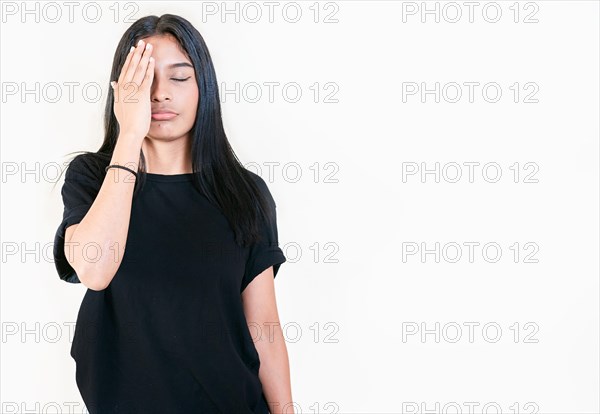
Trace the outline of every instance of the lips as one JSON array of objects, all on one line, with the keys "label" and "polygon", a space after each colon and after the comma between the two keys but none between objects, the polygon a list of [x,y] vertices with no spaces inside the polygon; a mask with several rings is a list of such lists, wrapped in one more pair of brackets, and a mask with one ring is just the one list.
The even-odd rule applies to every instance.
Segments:
[{"label": "lips", "polygon": [[152,112],[151,116],[153,120],[161,120],[159,121],[169,120],[178,115],[174,112],[168,111],[159,110],[159,111]]}]

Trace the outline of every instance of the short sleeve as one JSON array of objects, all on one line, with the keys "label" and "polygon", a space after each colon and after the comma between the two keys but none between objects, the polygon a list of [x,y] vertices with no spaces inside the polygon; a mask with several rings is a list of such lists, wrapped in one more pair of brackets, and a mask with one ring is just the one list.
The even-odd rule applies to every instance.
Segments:
[{"label": "short sleeve", "polygon": [[82,154],[74,158],[69,165],[65,173],[65,179],[62,187],[61,194],[64,206],[63,218],[55,234],[53,249],[54,263],[60,279],[72,283],[80,283],[79,278],[67,259],[64,250],[66,228],[74,224],[78,224],[84,218],[94,201],[98,193],[102,183],[102,178],[99,173],[97,166],[90,162],[86,162],[86,154]]},{"label": "short sleeve", "polygon": [[253,279],[269,267],[273,266],[274,277],[276,276],[280,267],[286,260],[285,256],[279,245],[276,212],[276,204],[265,182],[260,176],[256,175],[257,184],[260,190],[265,194],[271,213],[272,219],[268,222],[263,224],[261,231],[264,237],[262,241],[254,244],[250,247],[248,259],[246,263],[245,272],[240,291],[241,293]]}]

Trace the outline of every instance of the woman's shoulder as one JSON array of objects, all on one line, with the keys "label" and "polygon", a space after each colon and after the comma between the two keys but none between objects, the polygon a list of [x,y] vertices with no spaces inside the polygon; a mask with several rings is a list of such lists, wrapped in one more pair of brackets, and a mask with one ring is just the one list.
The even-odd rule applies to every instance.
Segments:
[{"label": "woman's shoulder", "polygon": [[245,169],[246,172],[261,189],[261,190],[266,187],[267,187],[266,183],[262,177],[258,174],[248,169]]},{"label": "woman's shoulder", "polygon": [[111,157],[109,154],[89,152],[85,152],[74,157],[70,162],[66,172],[66,176],[72,178],[85,178],[93,180],[102,180],[106,174],[105,168],[109,164]]},{"label": "woman's shoulder", "polygon": [[276,204],[272,194],[266,181],[263,177],[256,173],[250,170],[246,169],[246,170],[252,178],[257,186],[259,190],[269,203],[273,206],[274,208]]}]

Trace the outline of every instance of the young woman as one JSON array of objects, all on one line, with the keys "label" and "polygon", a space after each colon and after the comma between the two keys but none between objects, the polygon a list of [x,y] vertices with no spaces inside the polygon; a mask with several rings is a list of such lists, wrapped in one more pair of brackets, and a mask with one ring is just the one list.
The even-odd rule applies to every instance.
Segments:
[{"label": "young woman", "polygon": [[201,34],[185,19],[173,14],[140,18],[124,33],[115,53],[105,117],[105,139],[98,152],[83,152],[70,162],[62,189],[64,216],[55,236],[54,255],[60,279],[88,287],[78,314],[71,354],[76,362],[76,381],[89,413],[293,413],[288,356],[280,327],[274,289],[274,278],[285,258],[278,244],[275,203],[264,180],[241,165],[230,146],[223,128],[217,80],[211,57]]}]

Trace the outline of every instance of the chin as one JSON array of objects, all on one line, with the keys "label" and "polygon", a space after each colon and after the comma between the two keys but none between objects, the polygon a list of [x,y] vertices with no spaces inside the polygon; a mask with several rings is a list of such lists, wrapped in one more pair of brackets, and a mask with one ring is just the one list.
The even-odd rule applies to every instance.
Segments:
[{"label": "chin", "polygon": [[173,140],[182,135],[174,133],[173,132],[165,131],[158,131],[151,129],[150,130],[148,134],[148,137],[155,140],[163,140],[168,141]]}]

